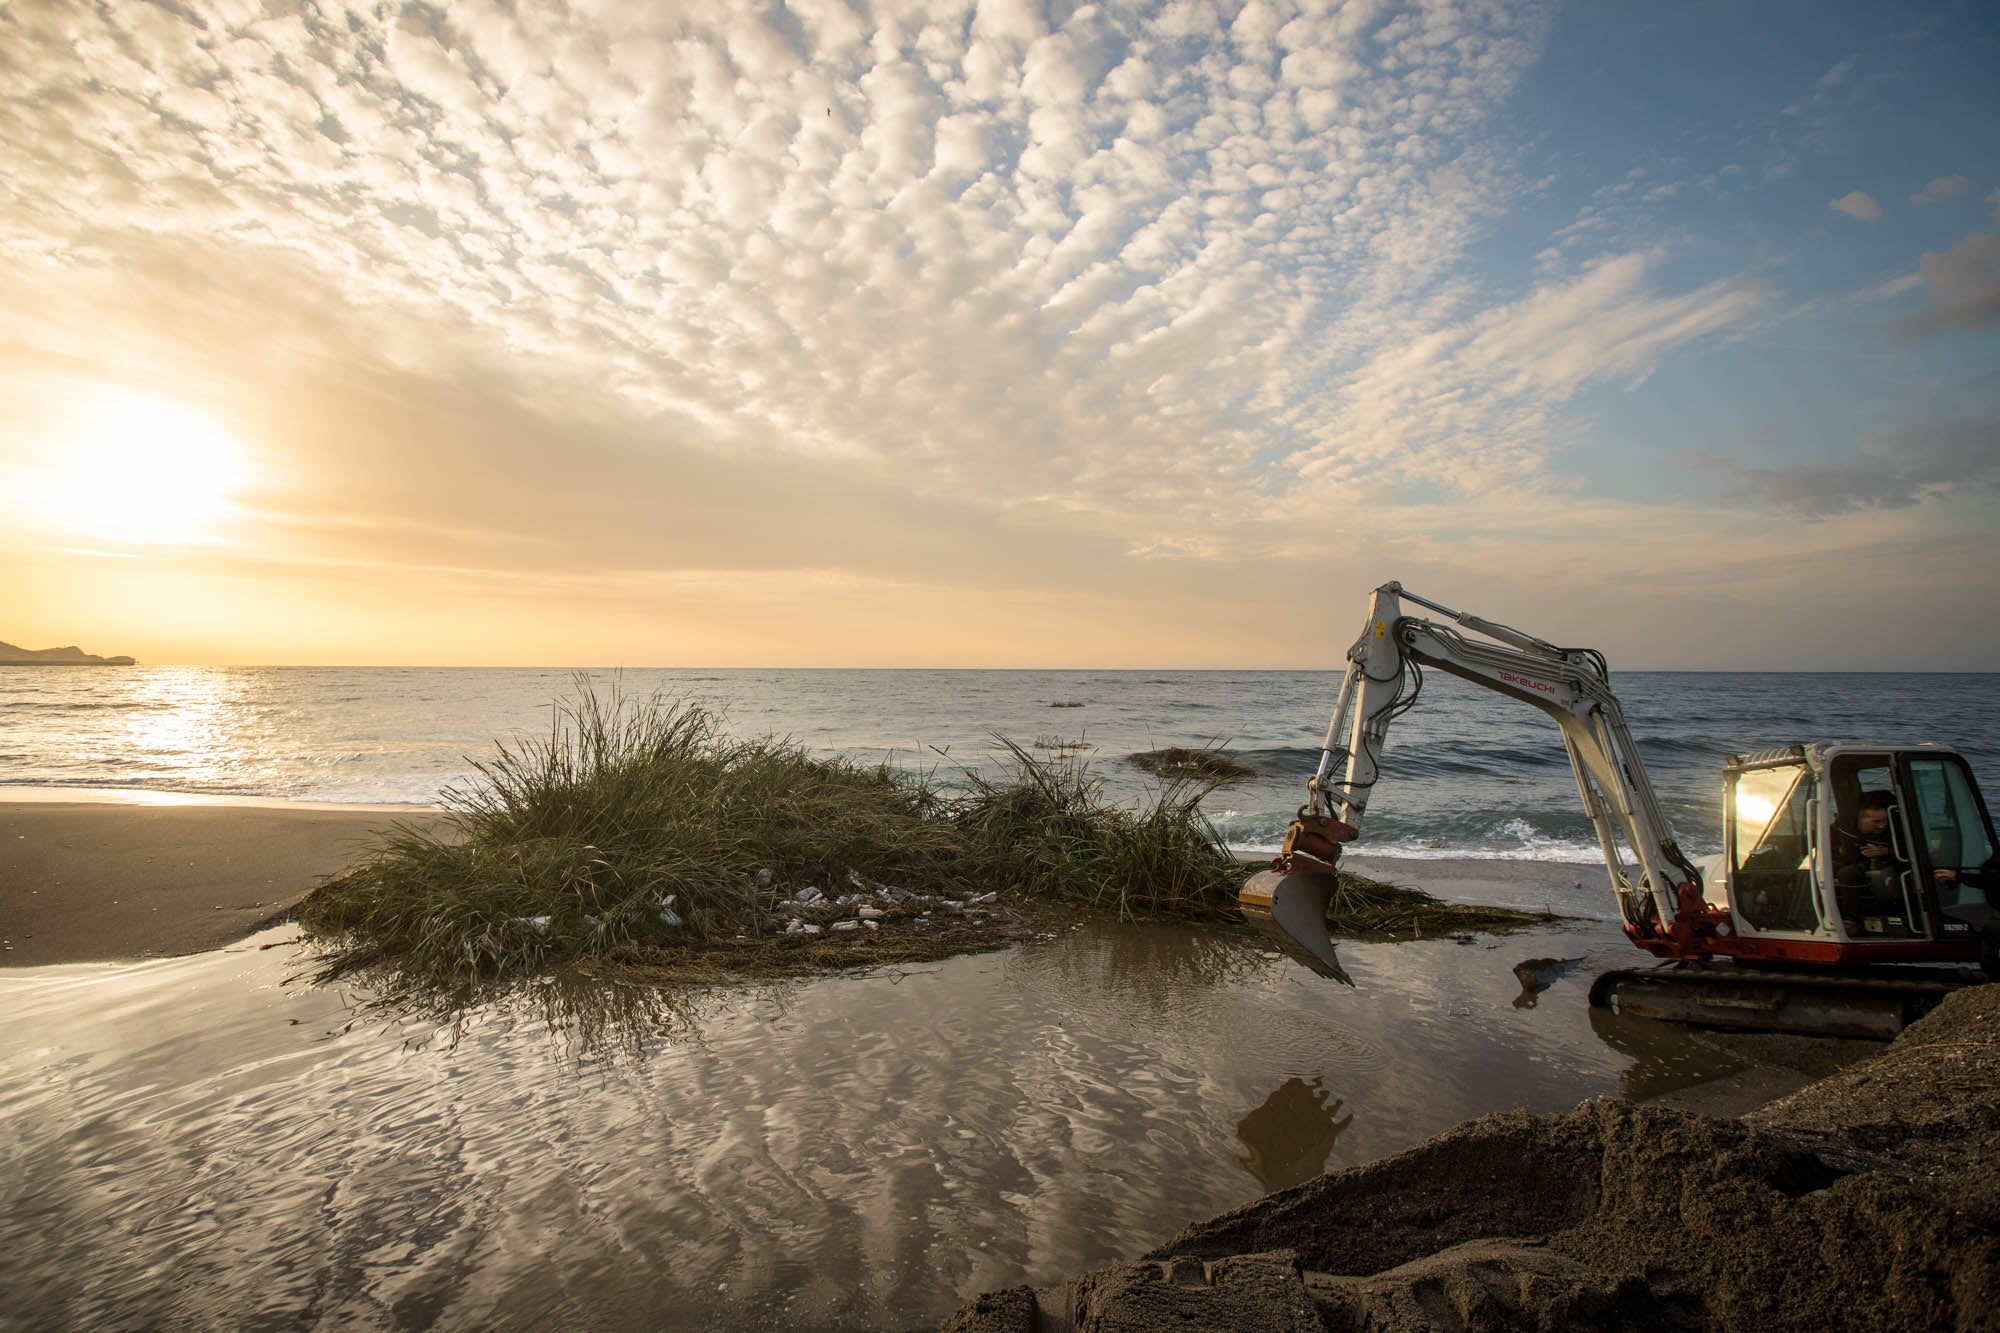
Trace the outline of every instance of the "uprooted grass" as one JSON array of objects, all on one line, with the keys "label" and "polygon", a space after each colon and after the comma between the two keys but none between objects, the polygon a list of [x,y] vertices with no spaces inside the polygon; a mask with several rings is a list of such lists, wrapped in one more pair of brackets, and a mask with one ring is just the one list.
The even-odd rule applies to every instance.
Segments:
[{"label": "uprooted grass", "polygon": [[1379,881],[1342,871],[1328,910],[1329,932],[1338,938],[1404,940],[1459,936],[1472,931],[1501,932],[1562,920],[1551,912],[1529,912],[1500,906],[1446,903],[1419,889]]},{"label": "uprooted grass", "polygon": [[[925,776],[812,756],[790,741],[731,739],[714,712],[687,701],[601,699],[585,685],[556,709],[548,738],[500,745],[470,783],[444,792],[448,815],[442,830],[400,826],[353,870],[321,887],[303,903],[299,917],[327,978],[372,964],[387,993],[465,996],[484,983],[568,967],[615,976],[711,980],[915,961],[1006,944],[1062,906],[1135,917],[1229,920],[1244,872],[1199,808],[1213,781],[1168,777],[1148,804],[1133,810],[1111,804],[1083,761],[1069,753],[1046,759],[1003,739],[1006,770],[998,779],[968,772],[969,792],[948,798]],[[829,900],[854,886],[880,905],[883,919],[846,934],[783,932],[801,913],[795,894],[812,885]],[[1352,881],[1347,906],[1363,933],[1389,933],[1443,906],[1411,890],[1365,891]],[[994,890],[1007,902],[971,910],[965,900]]]}]

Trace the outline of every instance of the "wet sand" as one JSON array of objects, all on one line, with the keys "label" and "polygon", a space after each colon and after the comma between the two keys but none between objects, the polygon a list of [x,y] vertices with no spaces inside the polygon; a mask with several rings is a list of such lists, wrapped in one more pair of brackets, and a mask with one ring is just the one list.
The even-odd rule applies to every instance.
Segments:
[{"label": "wet sand", "polygon": [[1396,858],[1351,851],[1341,857],[1341,866],[1358,874],[1404,886],[1420,888],[1445,901],[1498,906],[1592,920],[1616,921],[1616,902],[1603,865],[1471,857]]},{"label": "wet sand", "polygon": [[0,801],[0,967],[127,960],[195,953],[227,945],[286,913],[323,880],[347,868],[375,834],[397,821],[437,821],[438,812],[214,803],[151,804],[35,799]]}]

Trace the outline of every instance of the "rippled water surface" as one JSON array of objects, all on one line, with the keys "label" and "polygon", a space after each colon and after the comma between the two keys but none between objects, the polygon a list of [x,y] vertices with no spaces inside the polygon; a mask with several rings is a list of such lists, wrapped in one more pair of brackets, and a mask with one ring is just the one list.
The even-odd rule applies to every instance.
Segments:
[{"label": "rippled water surface", "polygon": [[1086,927],[1006,951],[888,973],[710,994],[677,1013],[645,1010],[642,990],[602,991],[624,1018],[545,986],[474,1015],[457,1034],[415,1021],[357,1017],[352,992],[285,982],[300,964],[289,929],[214,954],[136,965],[27,969],[0,977],[0,1269],[8,1274],[0,1327],[870,1328],[927,1327],[983,1288],[1049,1280],[1146,1250],[1186,1223],[1329,1168],[1369,1160],[1496,1106],[1561,1110],[1586,1097],[1700,1078],[1706,1058],[1638,1024],[1588,1012],[1583,971],[1525,1004],[1509,967],[1538,953],[1625,964],[1630,950],[1603,922],[1509,938],[1342,947],[1355,989],[1333,986],[1242,938],[1168,927]]}]

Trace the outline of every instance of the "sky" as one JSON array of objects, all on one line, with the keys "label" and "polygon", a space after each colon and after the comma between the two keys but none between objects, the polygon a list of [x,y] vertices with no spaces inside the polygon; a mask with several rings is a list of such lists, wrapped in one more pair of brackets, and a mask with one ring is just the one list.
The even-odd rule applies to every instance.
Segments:
[{"label": "sky", "polygon": [[2000,13],[1981,3],[1143,3],[382,3],[0,3],[0,639],[171,662],[673,666],[1336,667],[1384,580],[1635,668],[1993,670],[2000,627]]}]

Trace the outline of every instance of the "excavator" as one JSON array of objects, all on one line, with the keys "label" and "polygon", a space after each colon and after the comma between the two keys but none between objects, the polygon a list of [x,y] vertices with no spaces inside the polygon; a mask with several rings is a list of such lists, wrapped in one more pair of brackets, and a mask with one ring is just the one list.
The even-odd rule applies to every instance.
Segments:
[{"label": "excavator", "polygon": [[[2000,972],[2000,925],[1990,900],[2000,897],[2000,843],[1969,764],[1941,745],[1828,741],[1795,744],[1730,756],[1723,769],[1724,850],[1699,862],[1683,853],[1664,815],[1599,651],[1558,646],[1502,624],[1451,609],[1390,582],[1374,590],[1365,626],[1352,648],[1316,771],[1275,860],[1239,891],[1241,910],[1294,957],[1323,975],[1345,981],[1327,925],[1341,851],[1360,834],[1392,722],[1417,703],[1425,669],[1441,670],[1538,709],[1555,720],[1601,850],[1626,938],[1664,964],[1606,972],[1590,988],[1591,1004],[1618,1012],[1713,1027],[1875,1038],[1891,1036],[1958,987]],[[1405,602],[1439,618],[1405,614]]]}]

